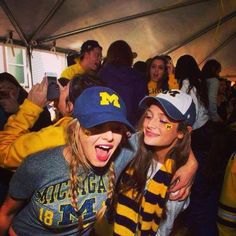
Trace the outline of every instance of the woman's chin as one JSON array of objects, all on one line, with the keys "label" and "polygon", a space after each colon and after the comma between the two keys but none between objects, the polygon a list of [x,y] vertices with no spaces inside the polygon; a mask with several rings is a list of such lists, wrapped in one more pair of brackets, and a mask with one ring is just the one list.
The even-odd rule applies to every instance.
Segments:
[{"label": "woman's chin", "polygon": [[93,167],[100,168],[101,168],[105,167],[108,162],[108,158],[106,161],[103,161],[97,160],[90,163]]}]

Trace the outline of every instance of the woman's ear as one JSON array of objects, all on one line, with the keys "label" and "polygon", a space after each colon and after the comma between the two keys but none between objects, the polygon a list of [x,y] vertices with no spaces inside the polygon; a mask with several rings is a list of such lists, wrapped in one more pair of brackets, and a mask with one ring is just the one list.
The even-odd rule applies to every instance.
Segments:
[{"label": "woman's ear", "polygon": [[187,126],[188,132],[191,133],[193,129],[192,128],[191,126]]},{"label": "woman's ear", "polygon": [[67,102],[66,106],[67,105],[66,107],[67,111],[68,114],[72,113],[73,109],[73,107],[74,107],[72,102],[68,101]]},{"label": "woman's ear", "polygon": [[177,137],[179,139],[183,139],[184,135],[183,132],[179,131]]},{"label": "woman's ear", "polygon": [[[177,136],[179,140],[180,139],[183,139],[184,135],[185,134],[181,131],[179,131]],[[187,129],[190,134],[192,131],[192,127],[191,126],[187,126]]]}]

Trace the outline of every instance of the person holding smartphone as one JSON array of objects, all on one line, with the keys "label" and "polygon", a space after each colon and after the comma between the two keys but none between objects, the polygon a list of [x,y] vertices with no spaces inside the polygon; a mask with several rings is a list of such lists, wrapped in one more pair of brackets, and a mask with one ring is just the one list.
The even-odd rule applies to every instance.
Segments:
[{"label": "person holding smartphone", "polygon": [[[3,133],[4,127],[7,123],[8,119],[12,116],[16,115],[18,112],[22,103],[26,100],[28,94],[25,89],[21,86],[14,76],[6,72],[2,72],[4,73],[0,73],[0,98],[1,126],[0,133]],[[11,177],[13,173],[9,170],[1,163],[4,162],[4,158],[1,157],[1,155],[9,154],[6,155],[12,155],[7,151],[10,149],[4,151],[1,149],[5,146],[1,146],[0,158],[1,159],[0,164],[0,205],[5,197],[8,188],[8,184]],[[44,107],[41,112],[36,118],[34,123],[29,127],[29,131],[37,131],[52,124],[50,114],[46,107]],[[10,141],[12,136],[16,139],[20,126],[16,124],[11,133],[5,132],[5,138],[0,136],[0,142],[5,142],[9,146],[13,145]],[[19,149],[11,148],[15,150],[15,152],[19,153]]]},{"label": "person holding smartphone", "polygon": [[[16,113],[19,109],[19,107],[24,101],[27,98],[28,94],[26,90],[22,87],[14,76],[6,72],[2,72],[4,73],[0,73],[0,106],[3,110],[7,118],[11,115]],[[37,121],[31,129],[33,131],[37,131],[44,127],[48,127],[47,126],[52,124],[50,116],[50,114],[47,109],[44,109],[42,113],[40,115]]]}]

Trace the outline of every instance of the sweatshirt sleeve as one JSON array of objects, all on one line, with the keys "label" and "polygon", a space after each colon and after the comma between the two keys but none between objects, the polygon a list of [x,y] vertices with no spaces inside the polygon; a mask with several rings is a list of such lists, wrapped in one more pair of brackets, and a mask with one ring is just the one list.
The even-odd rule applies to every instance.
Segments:
[{"label": "sweatshirt sleeve", "polygon": [[10,116],[4,128],[4,131],[0,131],[0,166],[7,168],[17,168],[26,157],[31,154],[50,148],[65,144],[66,140],[65,133],[65,126],[71,118],[65,118],[64,122],[60,121],[53,126],[49,126],[37,132],[29,132],[29,128],[31,128],[37,119],[42,109],[26,99],[26,101],[20,107],[20,109],[17,114]]},{"label": "sweatshirt sleeve", "polygon": [[4,131],[13,130],[14,128],[15,133],[20,133],[18,134],[29,132],[29,129],[32,128],[35,123],[39,117],[40,113],[44,110],[42,108],[33,103],[27,99],[25,99],[23,103],[19,108],[19,111],[15,114],[11,115],[8,119],[8,120],[4,127]]}]

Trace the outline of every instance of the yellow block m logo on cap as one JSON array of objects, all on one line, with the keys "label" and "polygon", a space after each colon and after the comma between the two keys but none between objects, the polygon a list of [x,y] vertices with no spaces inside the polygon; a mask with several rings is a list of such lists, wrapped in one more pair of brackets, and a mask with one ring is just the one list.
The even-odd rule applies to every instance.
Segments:
[{"label": "yellow block m logo on cap", "polygon": [[113,94],[111,95],[106,92],[100,92],[100,94],[99,94],[101,98],[100,105],[106,105],[113,104],[113,106],[120,108],[119,97],[115,94]]}]

